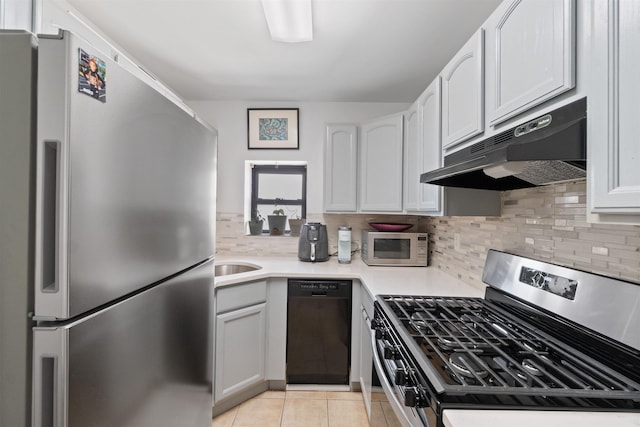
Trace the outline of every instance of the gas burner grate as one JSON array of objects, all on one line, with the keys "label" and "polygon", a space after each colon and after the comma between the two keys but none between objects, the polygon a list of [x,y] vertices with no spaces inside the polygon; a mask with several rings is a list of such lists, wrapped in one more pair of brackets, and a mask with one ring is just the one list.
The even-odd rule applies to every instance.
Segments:
[{"label": "gas burner grate", "polygon": [[476,298],[389,296],[379,298],[402,326],[403,335],[410,337],[419,353],[415,359],[429,362],[421,364],[436,373],[441,382],[440,387],[460,393],[524,394],[534,400],[534,396],[578,399],[635,399],[637,405],[640,398],[640,384],[620,374],[580,352],[576,351],[485,300]]}]

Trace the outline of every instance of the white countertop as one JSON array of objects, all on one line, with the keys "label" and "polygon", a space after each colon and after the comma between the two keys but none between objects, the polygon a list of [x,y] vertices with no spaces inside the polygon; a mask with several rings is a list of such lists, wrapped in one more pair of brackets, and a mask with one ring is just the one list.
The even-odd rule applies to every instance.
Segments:
[{"label": "white countertop", "polygon": [[380,267],[368,266],[359,259],[355,259],[349,264],[339,264],[333,256],[329,261],[313,263],[300,261],[295,258],[273,257],[234,257],[223,256],[216,257],[215,264],[222,264],[234,263],[261,266],[261,269],[250,272],[217,277],[215,281],[215,288],[248,281],[272,277],[304,278],[359,279],[372,296],[380,294],[433,295],[479,297],[484,296],[484,286],[474,287],[436,268],[430,267]]},{"label": "white countertop", "polygon": [[[273,257],[235,257],[221,256],[216,258],[215,264],[233,263],[260,266],[261,270],[217,277],[215,281],[216,288],[254,280],[264,279],[272,277],[299,278],[358,279],[373,297],[380,294],[431,295],[452,296],[484,297],[484,286],[474,287],[434,267],[378,267],[368,266],[359,259],[354,259],[351,264],[339,264],[333,256],[328,262],[311,263],[299,261],[295,258]],[[444,421],[446,427],[567,427],[571,426],[590,427],[640,427],[640,413],[568,412],[548,411],[476,410],[445,410]]]},{"label": "white countertop", "polygon": [[483,410],[479,411],[463,410],[445,410],[444,415],[444,423],[446,427],[510,427],[514,426],[521,427],[569,427],[573,426],[580,427],[640,427],[640,414],[636,413],[577,412],[541,411]]}]

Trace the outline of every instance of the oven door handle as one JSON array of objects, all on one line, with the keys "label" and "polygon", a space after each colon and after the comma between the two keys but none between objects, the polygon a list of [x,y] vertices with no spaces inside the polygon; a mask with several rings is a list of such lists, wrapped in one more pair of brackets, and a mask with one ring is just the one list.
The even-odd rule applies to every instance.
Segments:
[{"label": "oven door handle", "polygon": [[386,374],[382,361],[377,350],[377,344],[375,334],[372,333],[373,362],[385,394],[389,400],[390,405],[403,427],[412,427],[413,425],[407,417],[407,415],[404,410],[404,404],[398,400],[398,396],[393,392],[393,387],[388,380]]}]

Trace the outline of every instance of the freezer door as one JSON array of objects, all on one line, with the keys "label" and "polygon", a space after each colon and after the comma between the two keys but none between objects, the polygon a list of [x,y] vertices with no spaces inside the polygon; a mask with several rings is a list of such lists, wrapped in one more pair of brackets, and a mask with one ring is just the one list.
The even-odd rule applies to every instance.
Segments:
[{"label": "freezer door", "polygon": [[34,328],[34,401],[33,426],[38,427],[50,426],[61,427],[155,427],[162,426],[205,427],[211,425],[212,393],[212,324],[213,260],[199,267],[111,307],[65,326]]},{"label": "freezer door", "polygon": [[[40,38],[38,64],[38,193],[36,271],[36,315],[41,319],[67,319],[183,270],[214,254],[217,134],[143,82],[121,67],[107,56],[64,31],[62,38]],[[101,64],[103,94],[97,98],[86,94],[86,77],[82,74],[88,58],[93,58]]]}]

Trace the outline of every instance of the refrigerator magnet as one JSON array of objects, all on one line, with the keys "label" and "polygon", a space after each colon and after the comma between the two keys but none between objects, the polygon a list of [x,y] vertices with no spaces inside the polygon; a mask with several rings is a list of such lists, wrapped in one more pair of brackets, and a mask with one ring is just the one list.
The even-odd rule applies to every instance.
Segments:
[{"label": "refrigerator magnet", "polygon": [[106,101],[106,65],[104,61],[97,57],[89,54],[83,50],[79,48],[79,66],[78,70],[79,74],[78,83],[78,88],[79,92],[86,94],[105,103]]}]

